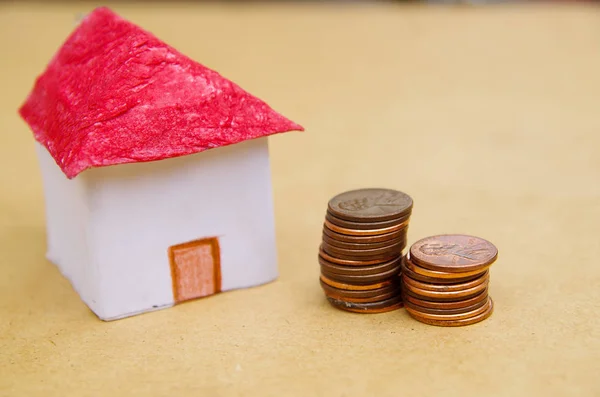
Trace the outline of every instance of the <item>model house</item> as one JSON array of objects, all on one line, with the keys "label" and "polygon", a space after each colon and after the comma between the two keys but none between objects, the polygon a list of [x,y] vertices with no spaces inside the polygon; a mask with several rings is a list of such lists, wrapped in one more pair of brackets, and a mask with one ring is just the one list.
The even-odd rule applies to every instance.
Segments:
[{"label": "model house", "polygon": [[85,17],[53,58],[19,111],[31,129],[37,142],[45,193],[48,251],[47,256],[70,281],[83,300],[101,319],[112,320],[229,290],[257,286],[277,278],[277,264],[267,135],[303,128],[271,109],[267,104],[220,75],[188,58],[147,32],[103,7]]}]

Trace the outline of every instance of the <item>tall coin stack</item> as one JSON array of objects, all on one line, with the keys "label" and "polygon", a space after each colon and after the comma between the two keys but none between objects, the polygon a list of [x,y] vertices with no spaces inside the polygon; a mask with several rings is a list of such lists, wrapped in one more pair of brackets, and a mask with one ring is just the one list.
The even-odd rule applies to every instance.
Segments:
[{"label": "tall coin stack", "polygon": [[412,245],[402,264],[402,283],[404,304],[409,314],[418,321],[436,326],[460,326],[473,324],[485,320],[493,313],[493,300],[488,296],[489,268],[497,258],[498,252],[493,244],[481,238],[464,235],[439,235],[420,240]]},{"label": "tall coin stack", "polygon": [[411,197],[399,191],[384,189],[361,189],[346,192],[336,196],[329,201],[323,230],[322,243],[319,252],[319,261],[321,269],[321,285],[329,302],[335,307],[351,312],[374,313],[390,311],[402,307],[400,277],[402,252],[406,245],[406,236],[413,203]]}]

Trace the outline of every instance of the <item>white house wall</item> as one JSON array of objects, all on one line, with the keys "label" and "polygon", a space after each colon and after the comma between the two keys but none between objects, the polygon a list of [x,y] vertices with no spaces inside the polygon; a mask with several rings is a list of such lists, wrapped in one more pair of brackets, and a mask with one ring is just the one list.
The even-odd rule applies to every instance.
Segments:
[{"label": "white house wall", "polygon": [[96,296],[97,275],[94,268],[90,266],[87,235],[87,224],[89,211],[87,207],[87,190],[83,179],[68,180],[45,148],[36,142],[36,148],[41,170],[45,195],[45,206],[47,245],[47,258],[58,267],[62,274],[68,279],[86,304],[91,307],[98,307]]},{"label": "white house wall", "polygon": [[252,286],[272,281],[277,276],[276,253],[271,184],[267,138],[262,138],[193,155],[154,162],[129,164],[93,169],[84,172],[76,178],[84,178],[89,189],[89,225],[92,265],[100,270],[99,284],[102,307],[96,311],[101,318],[112,319],[170,305],[174,302],[168,252],[169,246],[206,237],[219,236],[221,256],[222,291]]}]

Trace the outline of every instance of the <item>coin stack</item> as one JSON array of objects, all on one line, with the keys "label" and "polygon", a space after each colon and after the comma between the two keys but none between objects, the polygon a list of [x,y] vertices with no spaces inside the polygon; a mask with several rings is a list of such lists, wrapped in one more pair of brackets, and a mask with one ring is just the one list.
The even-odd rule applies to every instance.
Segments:
[{"label": "coin stack", "polygon": [[412,245],[402,263],[402,283],[404,304],[409,314],[419,321],[436,326],[461,326],[473,324],[484,320],[492,314],[493,308],[492,298],[488,296],[489,268],[496,259],[498,254],[496,247],[486,240],[476,237],[464,235],[439,235],[420,240]]},{"label": "coin stack", "polygon": [[399,191],[384,189],[359,189],[339,194],[329,201],[323,230],[322,243],[319,252],[319,261],[321,269],[321,285],[329,302],[335,307],[346,311],[366,313],[376,313],[390,311],[402,307],[400,277],[402,252],[406,245],[406,236],[413,203],[411,197]]}]

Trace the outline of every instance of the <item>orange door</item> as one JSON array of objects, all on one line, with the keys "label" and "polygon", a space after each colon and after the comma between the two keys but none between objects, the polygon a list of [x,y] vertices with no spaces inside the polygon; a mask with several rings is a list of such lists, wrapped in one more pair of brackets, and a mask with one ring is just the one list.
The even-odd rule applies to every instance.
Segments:
[{"label": "orange door", "polygon": [[209,238],[176,245],[170,247],[169,251],[174,297],[176,303],[192,299],[210,295],[220,292],[221,286],[220,255],[219,245],[217,238]]}]

